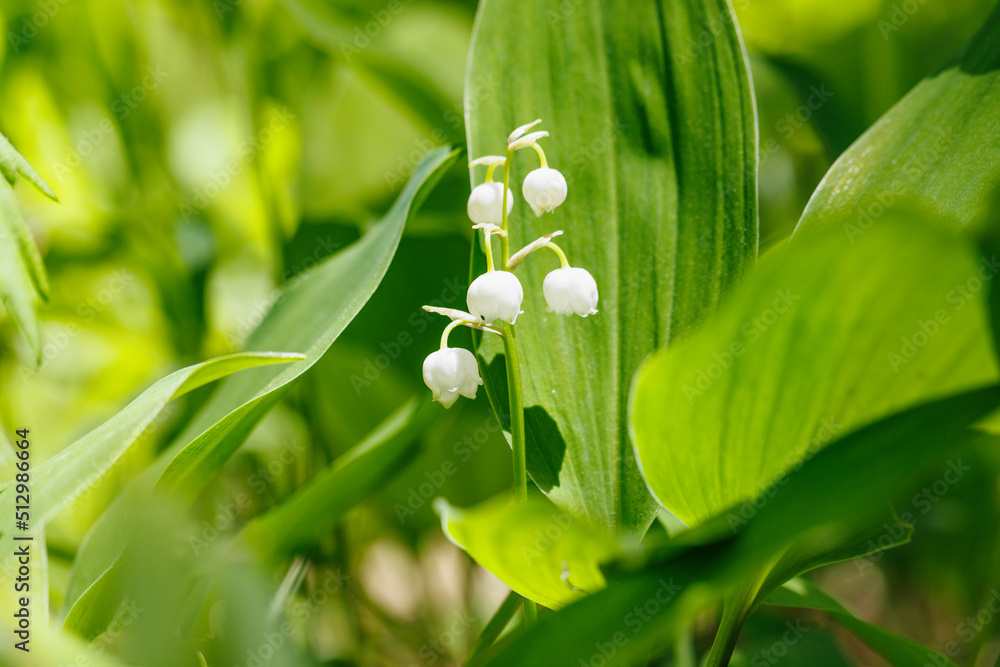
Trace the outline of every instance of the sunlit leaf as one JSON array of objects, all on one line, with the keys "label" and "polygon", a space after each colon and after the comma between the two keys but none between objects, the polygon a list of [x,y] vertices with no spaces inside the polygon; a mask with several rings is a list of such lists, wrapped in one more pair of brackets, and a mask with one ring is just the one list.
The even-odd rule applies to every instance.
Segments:
[{"label": "sunlit leaf", "polygon": [[[179,370],[160,380],[104,424],[47,460],[33,468],[31,475],[31,526],[40,529],[58,512],[99,481],[103,476],[156,418],[169,401],[206,384],[246,369],[301,360],[303,355],[272,352],[252,352],[224,356]],[[0,509],[5,517],[13,517],[16,480],[12,479],[0,485]]]},{"label": "sunlit leaf", "polygon": [[651,357],[636,378],[631,416],[636,447],[647,482],[664,506],[690,526],[727,510],[731,523],[738,526],[756,511],[748,501],[841,434],[915,403],[995,381],[998,374],[988,335],[983,288],[1000,268],[997,257],[976,258],[964,242],[915,219],[876,227],[852,244],[837,230],[793,241],[788,247],[770,254],[721,311],[694,336]]},{"label": "sunlit leaf", "polygon": [[981,30],[952,62],[920,83],[849,148],[830,169],[812,197],[799,224],[799,231],[835,223],[849,239],[857,238],[880,219],[888,207],[905,205],[933,211],[939,218],[956,227],[967,223],[1000,184],[1000,162],[995,158],[1000,150],[1000,8],[996,8]]},{"label": "sunlit leaf", "polygon": [[561,608],[573,601],[602,588],[605,582],[598,565],[617,553],[617,545],[613,539],[541,498],[517,505],[506,495],[470,509],[456,509],[442,499],[434,505],[441,517],[443,530],[450,539],[517,593],[553,609]]},{"label": "sunlit leaf", "polygon": [[[658,511],[638,471],[627,435],[625,405],[632,376],[644,357],[696,326],[755,259],[757,239],[755,110],[742,46],[726,0],[671,0],[634,2],[485,0],[480,6],[467,80],[493,77],[502,83],[495,91],[469,89],[466,100],[470,158],[503,153],[511,130],[538,117],[551,136],[541,140],[551,166],[564,173],[569,185],[568,200],[551,215],[536,218],[522,199],[520,182],[539,162],[532,150],[516,153],[511,186],[516,201],[509,228],[514,250],[557,228],[566,231],[560,240],[572,264],[589,269],[600,288],[599,313],[586,319],[547,315],[541,287],[544,276],[559,265],[546,252],[529,258],[517,271],[525,290],[524,313],[517,321],[525,393],[528,469],[534,481],[557,505],[609,532],[642,532]],[[484,376],[493,405],[506,423],[506,392],[501,344],[485,338],[478,351],[488,369]],[[481,271],[485,258],[477,249],[473,267]],[[476,168],[473,181],[482,182],[483,168]]]},{"label": "sunlit leaf", "polygon": [[917,484],[921,478],[947,465],[946,460],[967,450],[982,435],[965,428],[1000,405],[1000,387],[995,386],[918,406],[850,434],[820,451],[771,493],[749,521],[732,538],[708,545],[666,550],[666,557],[636,569],[626,563],[624,570],[608,573],[609,587],[540,620],[535,629],[510,640],[485,664],[523,666],[584,663],[613,649],[614,657],[610,664],[626,664],[670,640],[699,612],[720,600],[725,591],[761,570],[789,545],[809,540],[818,552],[826,551],[880,516],[886,506]]},{"label": "sunlit leaf", "polygon": [[277,302],[247,343],[248,350],[267,346],[278,340],[288,349],[302,352],[307,358],[288,366],[285,372],[251,372],[238,383],[224,383],[172,445],[143,476],[132,483],[105,512],[90,531],[77,556],[66,593],[67,609],[89,590],[99,597],[114,588],[103,584],[90,588],[104,576],[113,576],[113,565],[128,542],[130,530],[129,507],[157,486],[192,501],[263,416],[283,397],[296,379],[315,364],[373,294],[389,266],[407,221],[439,178],[457,158],[457,152],[443,147],[430,152],[416,169],[394,206],[379,223],[358,241],[324,261],[308,273],[292,278]]}]

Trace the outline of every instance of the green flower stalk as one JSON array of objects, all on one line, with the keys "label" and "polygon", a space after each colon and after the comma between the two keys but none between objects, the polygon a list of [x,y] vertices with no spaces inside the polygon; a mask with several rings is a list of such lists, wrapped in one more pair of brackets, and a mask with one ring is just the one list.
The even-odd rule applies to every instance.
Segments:
[{"label": "green flower stalk", "polygon": [[[541,120],[516,128],[508,137],[506,156],[487,156],[471,160],[470,167],[482,165],[488,168],[484,182],[472,189],[466,209],[475,230],[483,230],[488,270],[471,282],[467,295],[468,313],[447,309],[427,309],[449,316],[452,320],[442,337],[441,349],[428,357],[424,365],[424,378],[438,402],[449,408],[460,395],[472,398],[482,380],[470,352],[447,347],[447,336],[456,326],[467,326],[503,335],[510,414],[510,433],[515,483],[515,502],[526,502],[528,490],[525,445],[525,430],[520,361],[515,328],[524,298],[524,290],[513,270],[536,249],[548,248],[556,253],[561,266],[549,273],[543,283],[543,293],[549,310],[559,315],[578,315],[586,317],[597,312],[598,291],[596,282],[587,270],[570,265],[565,252],[551,240],[563,232],[557,231],[532,241],[512,256],[508,224],[513,207],[513,194],[509,186],[513,156],[519,150],[530,147],[537,153],[541,166],[529,173],[522,184],[522,194],[536,216],[551,213],[566,200],[568,192],[566,180],[560,172],[550,167],[544,152],[537,142],[549,134],[544,131],[529,132]],[[492,236],[500,236],[501,246],[499,269],[493,256]],[[535,604],[525,601],[525,620],[530,626],[535,618]],[[503,181],[499,183],[493,181],[494,174],[499,166],[503,166]]]}]

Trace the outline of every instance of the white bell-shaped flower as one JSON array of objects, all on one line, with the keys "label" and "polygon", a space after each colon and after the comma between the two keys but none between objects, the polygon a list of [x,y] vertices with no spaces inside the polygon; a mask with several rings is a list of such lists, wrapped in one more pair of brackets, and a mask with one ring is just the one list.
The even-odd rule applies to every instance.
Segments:
[{"label": "white bell-shaped flower", "polygon": [[517,317],[522,312],[520,308],[523,300],[523,290],[519,281],[512,272],[498,270],[485,273],[476,278],[469,287],[467,298],[469,310],[474,316],[488,323],[498,318],[513,325]]},{"label": "white bell-shaped flower", "polygon": [[586,269],[568,266],[551,271],[545,278],[543,282],[543,293],[549,309],[559,315],[568,315],[575,314],[584,317],[598,312],[597,307],[599,296],[596,282],[592,276]]},{"label": "white bell-shaped flower", "polygon": [[525,177],[522,189],[523,195],[535,214],[540,217],[544,212],[551,212],[566,200],[568,189],[566,180],[559,171],[548,167],[542,167],[532,171]]},{"label": "white bell-shaped flower", "polygon": [[[503,218],[503,184],[498,182],[489,182],[477,186],[473,189],[468,200],[467,211],[470,220],[477,224],[487,224],[501,225]],[[508,187],[507,194],[507,214],[509,215],[513,207],[513,198],[512,193]]]},{"label": "white bell-shaped flower", "polygon": [[478,386],[483,384],[475,356],[469,351],[463,348],[443,348],[429,355],[423,363],[423,378],[426,384],[432,391],[434,400],[439,402],[447,409],[456,402],[459,394],[473,400],[476,396]]}]

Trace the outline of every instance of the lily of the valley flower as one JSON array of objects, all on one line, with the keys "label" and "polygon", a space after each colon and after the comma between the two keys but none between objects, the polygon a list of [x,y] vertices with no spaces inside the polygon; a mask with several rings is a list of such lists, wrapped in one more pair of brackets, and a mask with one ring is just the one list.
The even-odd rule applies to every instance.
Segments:
[{"label": "lily of the valley flower", "polygon": [[543,282],[543,293],[547,304],[550,310],[559,315],[569,315],[574,314],[584,317],[598,312],[597,307],[599,296],[596,282],[590,273],[584,268],[565,266],[549,272]]},{"label": "lily of the valley flower", "polygon": [[518,315],[522,312],[520,308],[523,300],[523,290],[519,281],[513,273],[508,271],[489,271],[475,279],[468,289],[467,300],[469,311],[477,318],[488,323],[498,319],[514,324]]},{"label": "lily of the valley flower", "polygon": [[531,172],[525,177],[522,188],[523,196],[537,217],[546,212],[551,212],[566,200],[568,189],[567,182],[560,172],[552,168],[544,166]]},{"label": "lily of the valley flower", "polygon": [[[470,219],[477,224],[486,224],[501,225],[503,218],[503,203],[504,187],[502,183],[494,182],[487,182],[475,187],[470,194],[467,205],[467,212]],[[507,192],[507,214],[509,215],[513,207],[513,195],[508,187]]]},{"label": "lily of the valley flower", "polygon": [[445,347],[429,355],[423,363],[423,379],[432,392],[434,400],[448,408],[456,402],[459,395],[472,399],[476,397],[478,387],[483,384],[475,356],[469,351],[463,348],[453,348]]}]

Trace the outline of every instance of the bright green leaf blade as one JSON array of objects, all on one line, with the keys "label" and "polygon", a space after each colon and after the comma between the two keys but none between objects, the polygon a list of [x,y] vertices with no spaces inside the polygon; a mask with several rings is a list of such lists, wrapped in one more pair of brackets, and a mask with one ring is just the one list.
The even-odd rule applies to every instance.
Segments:
[{"label": "bright green leaf blade", "polygon": [[255,400],[271,405],[277,401],[282,390],[315,363],[353,319],[378,287],[395,253],[406,221],[436,182],[457,157],[457,152],[441,147],[430,152],[419,165],[390,211],[381,222],[370,230],[358,241],[318,266],[307,275],[293,278],[268,315],[248,340],[247,349],[268,349],[280,341],[283,348],[302,352],[306,359],[281,371],[262,369],[249,378],[223,384],[180,437],[179,442],[189,441],[176,454],[163,473],[159,486],[170,489],[182,489],[193,496],[199,492],[218,468],[240,444],[241,438],[203,439],[197,437],[226,418],[233,422],[228,428],[240,429],[248,420],[232,413],[245,409],[249,412]]},{"label": "bright green leaf blade", "polygon": [[20,174],[30,182],[49,198],[55,201],[59,200],[51,188],[23,156],[18,152],[4,135],[0,134],[0,168],[9,184],[14,185],[14,174]]},{"label": "bright green leaf blade", "polygon": [[[43,357],[41,334],[35,308],[36,304],[35,290],[29,278],[29,271],[22,258],[17,244],[10,239],[2,221],[0,221],[0,297],[5,307],[24,335],[36,364],[40,364]],[[6,187],[6,181],[2,182],[0,188]]]},{"label": "bright green leaf blade", "polygon": [[1000,184],[1000,103],[1000,6],[952,63],[920,83],[863,135],[833,165],[813,195],[799,223],[799,230],[830,224],[833,212],[845,235],[854,238],[865,232],[888,206],[904,204],[934,211],[941,219],[955,226],[964,226]]},{"label": "bright green leaf blade", "polygon": [[16,246],[22,262],[34,288],[42,299],[47,301],[49,297],[49,284],[41,256],[28,228],[11,186],[5,182],[0,182],[0,242],[7,243],[12,241]]},{"label": "bright green leaf blade", "polygon": [[386,482],[420,451],[419,436],[440,412],[440,407],[430,401],[424,393],[403,406],[360,443],[274,509],[250,522],[244,529],[242,536],[263,559],[282,557],[314,547],[342,517],[344,513]]},{"label": "bright green leaf blade", "polygon": [[[237,383],[224,383],[174,443],[147,472],[121,494],[95,524],[81,546],[67,586],[67,607],[76,604],[82,594],[110,571],[129,538],[128,508],[158,484],[192,499],[267,412],[283,397],[294,381],[321,357],[376,290],[391,261],[407,220],[418,209],[432,187],[457,158],[458,152],[439,147],[427,154],[386,216],[361,239],[307,273],[291,279],[277,302],[247,343],[250,350],[280,340],[288,349],[303,351],[307,359],[289,366],[285,373],[251,371]],[[109,588],[94,587],[95,595]]]},{"label": "bright green leaf blade", "polygon": [[966,429],[1000,405],[1000,387],[991,387],[918,406],[848,435],[818,453],[771,493],[742,531],[730,539],[712,545],[669,550],[665,559],[638,570],[610,574],[608,587],[540,621],[535,629],[509,641],[486,664],[525,667],[585,663],[610,646],[616,652],[609,664],[626,664],[675,637],[685,623],[721,597],[725,590],[747,576],[756,573],[787,546],[810,536],[819,553],[877,519],[885,508],[949,458],[965,451],[981,434]]},{"label": "bright green leaf blade", "polygon": [[[31,497],[31,526],[40,529],[59,511],[98,481],[130,447],[170,400],[213,381],[245,369],[291,362],[302,359],[301,355],[270,352],[257,352],[227,355],[176,371],[157,382],[117,414],[99,427],[32,470]],[[0,485],[0,510],[5,518],[14,516],[14,479]]]},{"label": "bright green leaf blade", "polygon": [[796,579],[777,589],[766,599],[765,604],[776,606],[822,610],[828,614],[832,619],[855,635],[896,667],[924,667],[929,664],[952,667],[956,667],[954,663],[939,653],[914,641],[891,632],[874,624],[867,623],[857,618],[833,598],[804,579]]},{"label": "bright green leaf blade", "polygon": [[443,529],[448,538],[520,595],[553,609],[561,608],[587,594],[603,588],[605,581],[598,565],[617,554],[617,545],[612,538],[546,501],[539,499],[514,505],[511,498],[505,495],[469,509],[456,509],[440,498],[435,503],[435,508],[441,516]]},{"label": "bright green leaf blade", "polygon": [[744,503],[732,512],[735,522],[754,510],[745,503],[802,460],[841,434],[918,402],[995,381],[999,374],[988,336],[982,279],[990,280],[1000,268],[995,257],[978,261],[962,240],[917,221],[886,221],[852,244],[836,229],[802,238],[762,260],[757,270],[699,334],[651,357],[637,376],[632,407],[633,436],[646,480],[663,505],[690,526]]},{"label": "bright green leaf blade", "polygon": [[[519,152],[514,161],[511,187],[516,202],[509,226],[514,250],[547,232],[564,229],[559,241],[573,265],[588,268],[600,288],[599,314],[585,319],[547,315],[541,280],[558,265],[548,253],[530,257],[517,271],[525,290],[524,313],[516,322],[524,376],[529,473],[557,505],[609,531],[642,532],[658,511],[637,469],[627,434],[625,415],[630,380],[644,357],[699,323],[755,259],[757,240],[756,174],[757,148],[754,104],[742,46],[726,0],[597,1],[524,3],[513,0],[485,0],[480,6],[466,81],[494,77],[503,83],[496,91],[465,91],[470,157],[504,153],[506,136],[516,127],[539,117],[552,136],[542,140],[550,166],[564,172],[570,187],[567,201],[552,214],[537,219],[521,197],[521,179],[539,163],[532,150]],[[498,415],[507,414],[501,343],[486,337],[478,350],[488,368],[483,378]],[[479,249],[473,261],[477,272],[484,264]],[[706,26],[717,27],[705,46]]]}]

